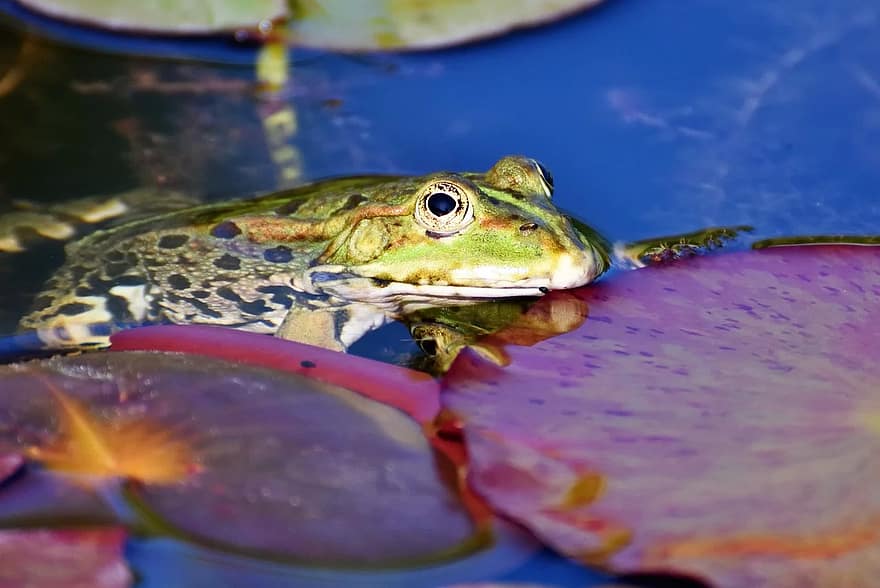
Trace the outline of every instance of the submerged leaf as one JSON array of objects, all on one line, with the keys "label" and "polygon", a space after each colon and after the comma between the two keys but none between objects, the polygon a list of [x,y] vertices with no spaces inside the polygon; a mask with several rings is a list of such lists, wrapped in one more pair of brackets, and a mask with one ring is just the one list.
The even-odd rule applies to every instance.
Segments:
[{"label": "submerged leaf", "polygon": [[873,586],[880,571],[880,496],[877,492],[877,456],[880,451],[880,347],[880,248],[815,246],[720,255],[629,273],[576,292],[589,306],[589,318],[580,329],[529,348],[511,348],[511,365],[502,369],[470,356],[456,363],[445,381],[444,403],[463,420],[474,484],[494,507],[520,521],[564,553],[583,560],[600,561],[618,571],[670,571],[705,577],[721,588]]}]

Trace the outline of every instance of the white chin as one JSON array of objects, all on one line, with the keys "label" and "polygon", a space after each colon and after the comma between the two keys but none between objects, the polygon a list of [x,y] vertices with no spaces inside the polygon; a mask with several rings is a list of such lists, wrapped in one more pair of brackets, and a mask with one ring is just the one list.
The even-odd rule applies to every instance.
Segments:
[{"label": "white chin", "polygon": [[571,255],[567,254],[560,256],[552,275],[546,286],[551,290],[560,290],[569,289],[581,286],[592,281],[597,277],[598,271],[596,260],[594,255],[590,252],[583,252],[583,256],[588,258],[586,259],[582,258],[578,260]]},{"label": "white chin", "polygon": [[393,282],[381,288],[377,288],[366,296],[360,294],[359,299],[366,301],[384,301],[393,299],[454,300],[487,300],[504,298],[527,297],[534,297],[541,296],[549,290],[545,287],[535,286],[487,287],[441,285],[422,285]]}]

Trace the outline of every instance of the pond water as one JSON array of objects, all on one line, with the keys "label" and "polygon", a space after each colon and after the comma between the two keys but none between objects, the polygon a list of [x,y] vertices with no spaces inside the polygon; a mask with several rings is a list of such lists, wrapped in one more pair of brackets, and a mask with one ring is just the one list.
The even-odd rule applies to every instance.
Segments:
[{"label": "pond water", "polygon": [[[681,0],[673,3],[610,0],[602,7],[549,26],[459,48],[414,54],[337,55],[314,50],[292,50],[291,87],[276,97],[258,96],[252,86],[254,49],[208,40],[187,44],[183,52],[210,60],[162,60],[148,55],[181,55],[181,45],[166,40],[132,39],[31,19],[29,34],[10,16],[0,20],[0,78],[16,85],[0,92],[0,211],[19,198],[45,203],[141,188],[184,191],[212,201],[263,192],[317,178],[363,173],[422,174],[437,170],[485,170],[502,155],[519,152],[541,160],[556,177],[555,201],[614,240],[632,240],[719,225],[752,225],[758,237],[813,234],[876,234],[880,225],[880,52],[880,8],[869,0],[752,0],[733,4],[716,0]],[[21,256],[0,258],[0,333],[10,333],[43,281],[63,261],[61,246],[48,242]],[[415,352],[402,325],[391,325],[364,339],[352,352],[386,360]],[[295,133],[267,140],[266,121],[284,109],[296,118]],[[559,563],[559,585],[583,585],[587,578]],[[285,145],[292,157],[281,167],[273,158]],[[134,546],[135,558],[153,547]],[[0,2],[3,12],[16,11],[10,2]],[[161,548],[149,557],[167,557]]]},{"label": "pond water", "polygon": [[[356,173],[425,173],[436,170],[483,170],[506,153],[523,153],[540,159],[557,177],[556,202],[616,241],[690,231],[708,225],[753,225],[762,236],[826,233],[872,233],[880,223],[880,204],[874,191],[880,180],[880,86],[870,65],[877,62],[876,12],[869,2],[849,0],[832,5],[813,0],[792,6],[787,2],[745,2],[734,11],[721,2],[680,2],[673,7],[621,0],[549,27],[450,50],[407,55],[342,56],[302,50],[293,51],[292,87],[279,105],[253,96],[248,68],[125,57],[105,50],[168,53],[169,42],[111,36],[53,25],[39,30],[106,52],[73,49],[21,36],[7,23],[2,40],[2,63],[16,67],[20,86],[0,101],[0,133],[5,139],[0,158],[3,197],[55,201],[146,186],[181,190],[215,200],[261,192],[298,181]],[[15,272],[16,288],[3,291],[0,331],[9,331],[50,267],[60,262],[60,249],[51,246]],[[299,158],[285,180],[272,159],[261,122],[286,103],[294,109],[298,128],[286,141]],[[243,62],[254,50],[207,40],[190,52],[219,60]],[[367,353],[380,341],[407,339],[402,329],[392,329],[354,352]]]}]

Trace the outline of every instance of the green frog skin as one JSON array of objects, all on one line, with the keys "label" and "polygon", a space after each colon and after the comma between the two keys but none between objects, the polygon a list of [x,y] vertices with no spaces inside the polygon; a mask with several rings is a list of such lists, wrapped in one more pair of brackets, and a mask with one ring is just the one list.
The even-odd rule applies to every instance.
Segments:
[{"label": "green frog skin", "polygon": [[24,211],[0,219],[0,250],[22,250],[21,227],[46,238],[68,239],[88,223],[102,222],[107,226],[68,243],[65,263],[48,282],[19,326],[36,332],[45,347],[55,349],[105,347],[113,330],[131,325],[163,323],[223,325],[343,351],[369,330],[423,309],[523,297],[538,297],[552,290],[572,288],[591,282],[609,266],[608,242],[578,227],[552,204],[553,178],[537,160],[508,155],[484,173],[435,173],[419,177],[352,177],[324,181],[252,199],[193,206],[187,199],[140,207],[135,198],[87,201],[80,209],[69,203],[53,214]]}]

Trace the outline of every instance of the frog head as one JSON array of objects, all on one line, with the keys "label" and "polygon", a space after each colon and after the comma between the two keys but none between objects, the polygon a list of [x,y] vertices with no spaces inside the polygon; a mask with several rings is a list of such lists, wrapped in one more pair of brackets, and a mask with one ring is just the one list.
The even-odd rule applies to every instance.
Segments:
[{"label": "frog head", "polygon": [[336,295],[351,300],[426,300],[435,305],[438,300],[451,302],[475,299],[539,296],[551,290],[572,288],[591,282],[608,267],[607,243],[577,226],[552,203],[553,179],[549,172],[536,160],[519,156],[504,157],[485,173],[437,173],[417,178],[392,179],[374,186],[357,208],[349,212],[344,229],[333,237],[308,273],[308,289]]}]

